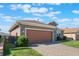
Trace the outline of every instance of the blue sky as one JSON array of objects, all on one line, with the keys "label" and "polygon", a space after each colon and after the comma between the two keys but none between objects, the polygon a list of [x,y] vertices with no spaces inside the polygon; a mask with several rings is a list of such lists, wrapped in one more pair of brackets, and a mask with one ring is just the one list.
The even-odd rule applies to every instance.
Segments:
[{"label": "blue sky", "polygon": [[52,21],[56,21],[58,23],[58,27],[61,28],[69,28],[67,27],[72,28],[79,28],[78,24],[79,26],[79,4],[77,3],[16,3],[18,4],[14,3],[13,4],[11,3],[3,3],[5,4],[0,3],[0,27],[2,32],[8,32],[9,28],[14,24],[16,20],[28,20],[26,19],[31,20],[37,20],[38,19],[42,22],[47,23]]}]

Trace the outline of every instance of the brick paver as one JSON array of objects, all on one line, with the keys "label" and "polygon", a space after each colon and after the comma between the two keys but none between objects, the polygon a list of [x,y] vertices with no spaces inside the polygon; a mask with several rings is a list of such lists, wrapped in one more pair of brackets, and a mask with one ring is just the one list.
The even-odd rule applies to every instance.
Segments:
[{"label": "brick paver", "polygon": [[51,44],[47,45],[43,44],[39,44],[35,46],[33,44],[32,47],[34,49],[43,55],[48,56],[79,56],[79,48],[70,47],[62,44]]}]

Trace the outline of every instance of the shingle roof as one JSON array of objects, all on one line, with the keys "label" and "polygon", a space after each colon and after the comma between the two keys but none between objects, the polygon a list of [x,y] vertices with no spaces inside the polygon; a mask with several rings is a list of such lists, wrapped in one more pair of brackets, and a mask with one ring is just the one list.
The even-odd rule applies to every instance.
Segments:
[{"label": "shingle roof", "polygon": [[35,23],[42,24],[46,24],[44,23],[39,21],[33,20],[20,20],[16,22],[28,22]]},{"label": "shingle roof", "polygon": [[55,28],[55,26],[49,25],[39,21],[31,20],[18,20],[20,21],[16,21],[16,23],[11,27],[9,31],[10,31],[18,25],[21,24],[23,25],[34,26],[46,28],[52,28],[50,29]]},{"label": "shingle roof", "polygon": [[66,33],[75,33],[79,31],[79,28],[65,28],[61,30],[65,31],[63,32]]}]

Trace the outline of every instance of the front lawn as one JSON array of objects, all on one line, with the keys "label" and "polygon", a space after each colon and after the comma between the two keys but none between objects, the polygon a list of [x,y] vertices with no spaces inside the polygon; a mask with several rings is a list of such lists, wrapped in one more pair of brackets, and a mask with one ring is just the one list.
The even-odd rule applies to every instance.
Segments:
[{"label": "front lawn", "polygon": [[67,41],[65,42],[64,40],[63,44],[66,45],[74,47],[79,48],[79,41],[69,40],[71,41]]},{"label": "front lawn", "polygon": [[4,56],[42,56],[40,53],[31,48],[27,47],[18,47],[14,48],[13,49],[12,44],[8,44],[10,43],[6,44],[5,48],[4,49],[4,54],[3,52]]},{"label": "front lawn", "polygon": [[17,48],[12,49],[10,55],[15,56],[41,56],[41,54],[34,50],[35,49],[23,47],[19,47]]}]

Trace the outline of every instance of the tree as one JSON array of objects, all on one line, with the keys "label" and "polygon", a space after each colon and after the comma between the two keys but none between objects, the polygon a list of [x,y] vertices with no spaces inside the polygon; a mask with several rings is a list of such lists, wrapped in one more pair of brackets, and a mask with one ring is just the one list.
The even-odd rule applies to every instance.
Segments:
[{"label": "tree", "polygon": [[50,25],[57,26],[58,24],[54,21],[52,22],[47,23]]}]

